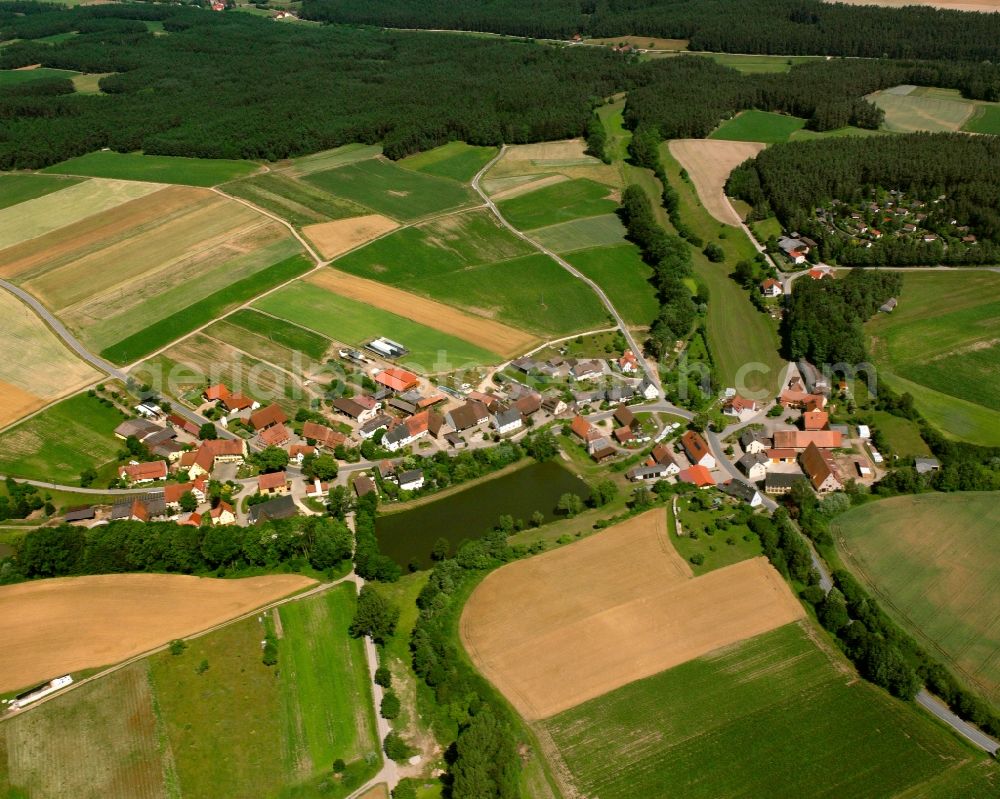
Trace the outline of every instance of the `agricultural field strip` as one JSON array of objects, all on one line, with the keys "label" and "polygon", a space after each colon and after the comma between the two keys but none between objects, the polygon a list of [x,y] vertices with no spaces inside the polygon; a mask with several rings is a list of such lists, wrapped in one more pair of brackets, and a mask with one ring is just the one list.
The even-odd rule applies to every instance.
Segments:
[{"label": "agricultural field strip", "polygon": [[261,364],[263,364],[290,377],[294,382],[298,384],[308,393],[315,394],[315,390],[305,386],[303,381],[302,376],[296,374],[290,369],[240,347],[235,344],[213,335],[208,331],[203,331],[202,335],[206,338],[218,342],[221,346],[229,348]]},{"label": "agricultural field strip", "polygon": [[[238,616],[184,636],[184,640],[191,640],[203,637],[215,631],[252,618],[258,615],[292,602],[302,600],[323,593],[337,585],[347,582],[357,583],[358,578],[351,574],[333,581],[320,584],[296,594],[275,600],[255,608]],[[153,654],[167,650],[169,642],[152,648],[75,682],[66,688],[56,693],[38,700],[21,713],[26,713],[54,699],[83,686],[117,672],[143,660]]]},{"label": "agricultural field strip", "polygon": [[698,197],[707,211],[719,222],[737,227],[741,226],[741,220],[724,192],[725,183],[731,171],[746,160],[758,154],[766,146],[762,143],[705,139],[671,140],[670,151],[686,170],[695,186]]}]

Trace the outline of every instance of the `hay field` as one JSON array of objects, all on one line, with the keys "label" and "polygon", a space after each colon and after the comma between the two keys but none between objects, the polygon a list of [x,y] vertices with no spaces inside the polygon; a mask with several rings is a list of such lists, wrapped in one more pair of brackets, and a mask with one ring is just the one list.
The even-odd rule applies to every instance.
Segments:
[{"label": "hay field", "polygon": [[72,354],[33,311],[8,292],[0,290],[0,316],[4,321],[0,339],[5,355],[0,364],[0,427],[6,426],[32,410],[97,380],[102,374]]},{"label": "hay field", "polygon": [[0,209],[5,208],[64,189],[81,182],[78,178],[42,175],[30,173],[0,173]]},{"label": "hay field", "polygon": [[0,667],[0,691],[14,690],[67,673],[117,663],[172,640],[221,623],[271,601],[315,584],[314,580],[298,575],[273,575],[235,580],[220,580],[181,575],[153,574],[118,574],[49,579],[0,587],[0,628],[9,648]]},{"label": "hay field", "polygon": [[367,145],[356,143],[352,143],[334,149],[296,158],[286,162],[282,162],[271,170],[293,176],[302,176],[378,157],[382,154],[382,144]]},{"label": "hay field", "polygon": [[1000,528],[1000,492],[933,494],[894,497],[850,511],[834,519],[833,532],[850,568],[867,582],[894,617],[936,651],[973,686],[996,705],[1000,705],[1000,609],[995,601],[1000,580],[1000,562],[997,558],[997,532]]},{"label": "hay field", "polygon": [[961,130],[976,109],[976,102],[961,97],[960,91],[907,85],[903,85],[868,94],[866,98],[884,111],[885,115],[882,127],[887,130],[897,132],[929,131],[934,132],[953,132]]},{"label": "hay field", "polygon": [[990,272],[943,272],[905,274],[898,307],[892,314],[879,314],[865,326],[879,377],[898,390],[913,393],[917,406],[930,422],[951,437],[985,445],[1000,446],[1000,298],[1000,275]]},{"label": "hay field", "polygon": [[66,188],[0,210],[0,250],[44,235],[50,232],[158,191],[163,187],[159,184],[111,180],[93,179],[71,185]]},{"label": "hay field", "polygon": [[786,142],[797,132],[803,128],[806,122],[803,118],[753,109],[741,112],[734,117],[721,123],[710,135],[709,139],[771,143]]},{"label": "hay field", "polygon": [[298,227],[339,219],[370,214],[370,209],[337,197],[305,181],[286,171],[266,173],[224,184],[219,188],[228,194],[248,201],[259,207],[272,213]]},{"label": "hay field", "polygon": [[487,576],[467,601],[460,623],[462,641],[477,666],[527,719],[540,719],[554,715],[627,684],[801,618],[804,611],[776,571],[762,558],[745,561],[696,578],[669,542],[664,510],[656,509],[572,545],[503,567]]},{"label": "hay field", "polygon": [[513,187],[518,183],[559,175],[568,179],[583,178],[599,182],[614,188],[622,188],[622,178],[620,169],[613,165],[604,164],[598,159],[585,153],[586,145],[582,139],[569,140],[509,146],[505,151],[504,156],[485,174],[482,186],[487,193],[492,194]]},{"label": "hay field", "polygon": [[568,221],[532,231],[532,238],[554,252],[561,254],[590,248],[624,244],[626,230],[617,214],[606,215]]},{"label": "hay field", "polygon": [[620,243],[615,246],[596,247],[575,251],[566,255],[566,260],[599,285],[607,294],[615,306],[630,325],[647,326],[652,323],[660,309],[655,288],[650,281],[653,275],[653,269],[644,262],[637,247],[630,243]]},{"label": "hay field", "polygon": [[689,174],[702,204],[712,217],[724,224],[738,226],[741,221],[724,193],[724,186],[732,170],[764,149],[765,144],[754,142],[688,139],[669,142],[670,152]]},{"label": "hay field", "polygon": [[398,223],[382,215],[374,214],[336,220],[305,226],[302,230],[324,258],[331,259],[384,235],[399,227]]},{"label": "hay field", "polygon": [[532,230],[584,217],[595,217],[614,213],[617,209],[620,199],[618,192],[603,184],[584,178],[578,178],[553,184],[505,199],[497,204],[501,214],[514,226],[522,230]]},{"label": "hay field", "polygon": [[439,147],[410,156],[399,161],[399,165],[409,169],[455,180],[464,183],[470,182],[477,172],[497,154],[499,148],[487,146],[475,146],[459,141],[453,141]]},{"label": "hay field", "polygon": [[108,150],[101,150],[67,160],[42,170],[47,173],[76,175],[150,182],[157,182],[208,187],[248,175],[259,170],[261,166],[250,161],[219,159],[205,159],[188,157],[153,155],[138,153],[121,153]]},{"label": "hay field", "polygon": [[722,797],[967,797],[996,795],[1000,780],[998,764],[970,748],[918,708],[900,702],[856,676],[838,653],[825,651],[808,622],[787,625],[626,686],[560,714],[543,723],[569,775],[563,795],[605,799],[633,799],[637,797],[683,797],[687,799],[718,799]]},{"label": "hay field", "polygon": [[398,315],[506,356],[512,357],[529,349],[538,342],[537,337],[499,322],[467,314],[453,307],[389,286],[332,269],[324,269],[309,276],[305,281],[334,293]]}]

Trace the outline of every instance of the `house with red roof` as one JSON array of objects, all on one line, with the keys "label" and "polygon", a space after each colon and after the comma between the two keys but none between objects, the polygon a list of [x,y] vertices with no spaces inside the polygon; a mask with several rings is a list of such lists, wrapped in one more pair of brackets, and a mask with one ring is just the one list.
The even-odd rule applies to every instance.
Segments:
[{"label": "house with red roof", "polygon": [[268,473],[259,475],[258,480],[258,492],[262,494],[275,495],[283,495],[288,493],[288,478],[284,471]]},{"label": "house with red roof", "polygon": [[819,410],[810,410],[803,413],[802,417],[803,427],[805,431],[814,431],[827,430],[829,427],[829,413]]},{"label": "house with red roof", "polygon": [[250,426],[256,431],[260,431],[276,425],[283,425],[289,421],[288,417],[284,410],[277,404],[272,404],[251,414],[249,420]]},{"label": "house with red roof", "polygon": [[783,295],[784,291],[782,283],[778,280],[773,278],[769,278],[760,283],[760,291],[763,296],[771,298],[775,298]]},{"label": "house with red roof", "polygon": [[690,462],[694,465],[702,466],[709,470],[716,467],[716,461],[710,450],[708,444],[702,435],[695,431],[688,431],[681,437],[681,444]]},{"label": "house with red roof", "polygon": [[205,401],[210,402],[216,402],[227,399],[231,396],[231,393],[227,386],[223,384],[216,384],[205,389],[202,395]]},{"label": "house with red roof", "polygon": [[687,469],[681,470],[678,475],[678,481],[689,483],[703,489],[715,486],[715,482],[707,467],[700,465],[695,465]]},{"label": "house with red roof", "polygon": [[283,424],[277,424],[262,430],[258,434],[261,441],[265,446],[275,446],[279,447],[283,446],[289,442],[291,438],[291,433],[287,427]]},{"label": "house with red roof", "polygon": [[167,462],[162,460],[149,462],[133,462],[119,467],[119,477],[132,484],[139,484],[166,479],[168,472]]},{"label": "house with red roof", "polygon": [[406,370],[396,367],[390,367],[381,371],[374,375],[374,381],[396,392],[404,392],[410,390],[418,385],[418,379],[416,375]]},{"label": "house with red roof", "polygon": [[633,374],[639,371],[640,368],[638,359],[630,348],[624,351],[623,355],[618,360],[618,364],[620,371],[624,374]]}]

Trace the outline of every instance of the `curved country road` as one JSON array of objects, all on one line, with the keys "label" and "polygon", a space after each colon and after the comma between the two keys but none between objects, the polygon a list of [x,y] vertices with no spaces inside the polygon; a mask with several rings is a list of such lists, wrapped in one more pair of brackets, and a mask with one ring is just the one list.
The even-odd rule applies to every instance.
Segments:
[{"label": "curved country road", "polygon": [[[480,183],[482,176],[504,156],[507,145],[503,144],[497,155],[478,172],[473,179],[471,185],[483,200],[486,206],[507,229],[537,250],[546,255],[577,279],[587,284],[598,297],[619,328],[633,352],[637,355],[643,351],[637,344],[629,328],[601,287],[558,255],[512,225],[501,213],[496,205],[482,189]],[[647,378],[657,389],[658,393],[662,397],[662,390],[656,370],[652,369],[643,357],[639,361]]]}]

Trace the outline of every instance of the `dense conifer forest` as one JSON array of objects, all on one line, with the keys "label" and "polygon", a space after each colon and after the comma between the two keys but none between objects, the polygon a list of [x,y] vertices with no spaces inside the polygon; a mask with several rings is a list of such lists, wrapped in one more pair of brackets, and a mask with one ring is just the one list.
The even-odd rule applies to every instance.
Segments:
[{"label": "dense conifer forest", "polygon": [[576,34],[601,38],[631,34],[688,39],[692,50],[750,53],[839,55],[861,57],[997,60],[1000,55],[1000,16],[912,7],[902,8],[859,7],[825,3],[820,0],[547,0],[365,0],[305,0],[304,13],[313,19],[406,28],[435,28],[484,31],[531,37],[568,38]]},{"label": "dense conifer forest", "polygon": [[[384,141],[386,155],[395,158],[460,138],[476,145],[550,140],[584,135],[593,104],[629,85],[636,66],[616,54],[595,49],[564,50],[519,42],[360,30],[337,26],[279,25],[268,19],[239,13],[213,13],[194,8],[159,5],[110,5],[56,11],[22,2],[0,12],[0,40],[23,39],[0,49],[0,69],[40,63],[48,67],[114,74],[101,80],[102,96],[73,94],[70,81],[47,80],[28,83],[0,92],[0,168],[36,168],[104,147],[160,154],[225,158],[279,159],[350,143]],[[44,43],[33,39],[70,30],[81,32],[60,43]],[[166,36],[149,33],[144,21],[162,21]]]},{"label": "dense conifer forest", "polygon": [[[959,134],[913,134],[862,138],[850,137],[774,145],[733,172],[726,190],[750,204],[757,219],[774,213],[785,228],[818,240],[822,259],[854,265],[898,265],[940,263],[994,263],[1000,255],[1000,138]],[[929,221],[918,221],[920,227],[937,228],[936,239],[929,241],[889,233],[863,247],[816,212],[833,201],[841,202],[874,225],[882,225],[881,219],[905,213],[905,219],[944,219],[943,227]],[[903,192],[889,209],[879,191]],[[971,243],[961,241],[967,227],[977,240]]]}]

